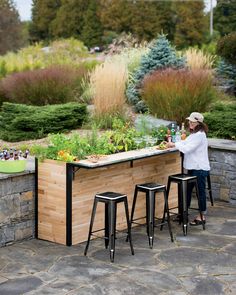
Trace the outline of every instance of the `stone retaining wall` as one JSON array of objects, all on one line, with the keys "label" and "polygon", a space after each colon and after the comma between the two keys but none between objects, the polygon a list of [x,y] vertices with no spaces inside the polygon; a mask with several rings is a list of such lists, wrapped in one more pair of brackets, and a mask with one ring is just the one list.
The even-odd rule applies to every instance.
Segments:
[{"label": "stone retaining wall", "polygon": [[0,181],[0,247],[11,243],[17,241],[32,237],[34,237],[34,187],[35,181],[34,174],[27,172],[23,173],[14,175],[9,175],[1,174]]},{"label": "stone retaining wall", "polygon": [[225,201],[232,203],[236,203],[236,151],[232,151],[221,149],[209,148],[209,156],[211,168],[211,177],[212,191],[214,199]]}]

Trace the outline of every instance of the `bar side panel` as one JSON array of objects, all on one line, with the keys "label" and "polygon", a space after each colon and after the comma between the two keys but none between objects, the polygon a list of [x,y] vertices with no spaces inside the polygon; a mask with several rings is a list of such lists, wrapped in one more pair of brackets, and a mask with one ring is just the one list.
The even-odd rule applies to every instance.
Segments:
[{"label": "bar side panel", "polygon": [[62,162],[59,162],[51,160],[46,160],[43,162],[38,164],[38,238],[66,245],[66,164]]}]

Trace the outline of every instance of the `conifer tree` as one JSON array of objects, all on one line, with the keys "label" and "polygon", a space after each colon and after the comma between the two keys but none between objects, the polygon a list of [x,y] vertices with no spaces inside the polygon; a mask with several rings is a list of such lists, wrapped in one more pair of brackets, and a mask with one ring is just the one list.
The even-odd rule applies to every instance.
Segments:
[{"label": "conifer tree", "polygon": [[29,29],[30,37],[31,42],[36,42],[42,40],[49,40],[52,36],[50,30],[50,28],[51,22],[55,19],[57,11],[59,8],[61,4],[61,0],[33,0],[32,7],[32,22]]},{"label": "conifer tree", "polygon": [[146,75],[151,73],[156,70],[170,67],[173,68],[182,68],[185,64],[185,60],[181,57],[176,56],[175,48],[171,47],[170,43],[164,35],[160,35],[157,39],[153,44],[148,54],[143,56],[141,60],[140,66],[135,73],[133,78],[133,82],[128,85],[126,93],[128,100],[131,104],[135,106],[136,111],[142,112],[147,110],[145,103],[140,99],[139,88],[142,81]]},{"label": "conifer tree", "polygon": [[81,33],[81,39],[87,47],[92,47],[96,45],[101,45],[101,41],[103,33],[102,26],[100,20],[98,16],[98,4],[97,0],[90,0],[88,8],[84,16],[84,24]]},{"label": "conifer tree", "polygon": [[83,26],[84,26],[84,15],[88,8],[88,0],[61,0],[61,5],[57,12],[56,16],[51,25],[51,30],[53,37],[61,37],[65,38],[72,37],[79,38],[81,34]]}]

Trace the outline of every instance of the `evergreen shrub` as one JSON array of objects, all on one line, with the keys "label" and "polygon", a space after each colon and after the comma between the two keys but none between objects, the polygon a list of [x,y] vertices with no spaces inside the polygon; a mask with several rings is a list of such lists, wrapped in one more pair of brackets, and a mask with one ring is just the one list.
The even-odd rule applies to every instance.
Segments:
[{"label": "evergreen shrub", "polygon": [[210,103],[215,99],[216,92],[212,85],[212,76],[207,71],[201,70],[192,70],[182,69],[178,70],[170,69],[166,69],[161,71],[157,71],[146,77],[143,84],[142,93],[142,97],[147,104],[151,113],[156,116],[164,119],[176,121],[180,124],[190,113],[197,110],[200,112],[205,112]]},{"label": "evergreen shrub", "polygon": [[5,102],[2,106],[2,111],[0,114],[0,138],[7,141],[20,141],[30,139],[35,139],[44,137],[48,134],[66,131],[81,127],[84,121],[87,117],[87,112],[86,105],[74,103],[70,103],[58,105],[40,106],[29,106],[21,104],[14,104]]},{"label": "evergreen shrub", "polygon": [[235,140],[236,138],[236,103],[226,104],[221,103],[217,103],[211,110],[211,111],[204,114],[205,119],[204,120],[208,126],[209,128],[208,136],[210,137],[217,138],[230,139]]},{"label": "evergreen shrub", "polygon": [[184,67],[185,63],[185,59],[177,56],[175,49],[171,46],[169,42],[164,35],[161,35],[153,42],[149,52],[141,58],[140,66],[134,74],[132,79],[128,85],[126,92],[127,99],[130,104],[134,105],[136,111],[143,112],[147,111],[147,107],[145,103],[141,100],[140,91],[139,91],[142,81],[146,75],[151,73],[156,70],[159,70],[171,67],[176,69]]},{"label": "evergreen shrub", "polygon": [[82,94],[81,83],[82,78],[86,75],[87,71],[83,66],[76,68],[68,66],[55,66],[44,69],[29,71],[13,74],[1,80],[0,85],[0,94],[1,92],[0,102],[7,101],[14,103],[21,103],[35,105],[58,104],[73,101],[75,96],[79,96]]},{"label": "evergreen shrub", "polygon": [[235,92],[236,86],[236,65],[228,63],[223,59],[221,59],[218,63],[216,69],[216,73],[218,78],[220,78],[221,82],[222,85],[226,87],[233,90],[231,91],[234,92]]}]

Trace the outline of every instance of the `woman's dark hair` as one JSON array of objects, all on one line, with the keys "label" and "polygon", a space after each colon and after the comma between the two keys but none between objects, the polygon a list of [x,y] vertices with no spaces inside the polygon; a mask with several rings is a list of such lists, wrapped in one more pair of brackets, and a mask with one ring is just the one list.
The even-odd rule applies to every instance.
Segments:
[{"label": "woman's dark hair", "polygon": [[195,130],[190,130],[191,133],[197,133],[198,131],[205,132],[207,135],[208,130],[208,126],[204,123],[202,122],[198,122],[198,125],[193,129]]}]

